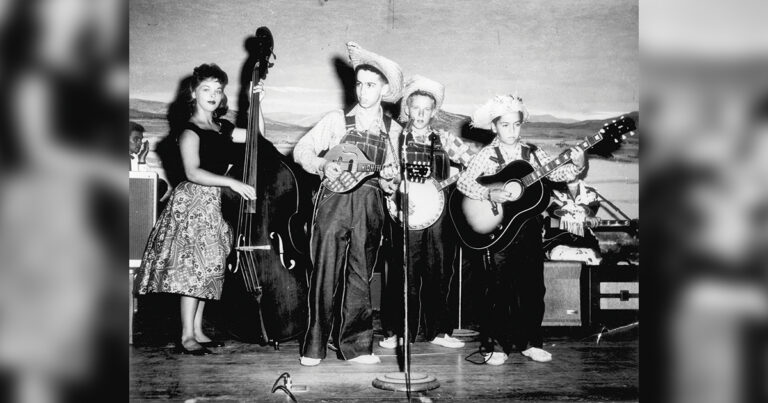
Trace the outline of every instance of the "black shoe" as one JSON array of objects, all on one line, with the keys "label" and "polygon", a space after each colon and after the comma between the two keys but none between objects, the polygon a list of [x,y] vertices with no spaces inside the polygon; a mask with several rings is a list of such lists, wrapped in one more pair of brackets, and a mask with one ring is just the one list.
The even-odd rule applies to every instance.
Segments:
[{"label": "black shoe", "polygon": [[218,340],[212,340],[208,342],[198,342],[200,345],[206,348],[210,348],[221,347],[225,346],[225,342]]},{"label": "black shoe", "polygon": [[205,355],[214,354],[211,351],[204,347],[203,347],[199,349],[190,350],[183,346],[184,345],[179,344],[178,346],[177,344],[176,352],[180,354],[187,354],[195,356],[201,356]]}]

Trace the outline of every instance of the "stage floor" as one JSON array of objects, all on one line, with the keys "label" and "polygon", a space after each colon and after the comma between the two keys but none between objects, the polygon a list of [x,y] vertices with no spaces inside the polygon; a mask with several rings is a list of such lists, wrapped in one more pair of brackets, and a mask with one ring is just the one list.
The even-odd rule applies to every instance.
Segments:
[{"label": "stage floor", "polygon": [[[307,391],[294,393],[298,402],[322,401],[406,401],[406,394],[376,389],[371,385],[376,376],[400,370],[394,350],[386,350],[375,345],[374,352],[381,357],[382,363],[377,365],[354,364],[336,359],[335,353],[329,350],[328,357],[315,367],[299,366],[298,343],[294,341],[281,345],[280,350],[228,340],[226,346],[214,349],[215,355],[199,357],[175,354],[173,343],[165,345],[130,345],[130,396],[132,401],[168,399],[191,402],[228,401],[284,402],[290,400],[282,391],[270,392],[277,378],[284,372],[288,372],[294,385],[307,387]],[[603,340],[597,345],[594,337],[585,341],[562,336],[548,339],[544,347],[553,354],[553,362],[537,363],[515,353],[503,366],[476,365],[464,359],[477,350],[479,342],[470,342],[462,349],[449,349],[419,341],[412,345],[411,371],[427,373],[436,377],[441,386],[431,391],[411,394],[415,401],[540,401],[638,401],[638,337],[625,337],[621,340]],[[469,359],[481,360],[479,353]]]}]

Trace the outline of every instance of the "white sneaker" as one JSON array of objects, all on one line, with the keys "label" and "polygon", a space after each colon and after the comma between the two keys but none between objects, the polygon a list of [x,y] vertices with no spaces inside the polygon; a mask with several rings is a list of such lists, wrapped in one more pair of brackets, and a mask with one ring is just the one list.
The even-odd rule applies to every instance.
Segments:
[{"label": "white sneaker", "polygon": [[508,354],[501,352],[493,352],[491,353],[484,353],[483,356],[485,360],[485,364],[492,365],[496,366],[501,365],[508,359]]},{"label": "white sneaker", "polygon": [[314,366],[318,365],[321,361],[321,359],[317,358],[304,357],[300,357],[300,364],[304,366]]},{"label": "white sneaker", "polygon": [[445,347],[450,348],[461,348],[465,346],[465,343],[457,339],[447,335],[442,336],[444,337],[436,337],[429,342],[435,344]]},{"label": "white sneaker", "polygon": [[526,350],[522,351],[522,355],[528,357],[534,361],[541,362],[548,362],[552,360],[552,355],[548,352],[542,349],[534,347],[531,347]]},{"label": "white sneaker", "polygon": [[377,364],[381,362],[379,357],[373,354],[369,354],[371,355],[362,355],[349,360],[348,361],[357,363],[362,364]]},{"label": "white sneaker", "polygon": [[388,349],[395,349],[397,345],[397,336],[392,336],[388,337],[378,342],[378,345],[383,348]]}]

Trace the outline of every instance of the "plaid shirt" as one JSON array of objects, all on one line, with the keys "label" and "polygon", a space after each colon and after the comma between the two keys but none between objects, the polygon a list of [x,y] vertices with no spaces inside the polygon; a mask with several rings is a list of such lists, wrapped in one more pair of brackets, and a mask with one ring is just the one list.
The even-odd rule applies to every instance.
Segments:
[{"label": "plaid shirt", "polygon": [[[430,145],[431,143],[428,136],[432,131],[436,132],[439,136],[443,149],[447,154],[450,160],[463,166],[468,166],[474,155],[469,150],[469,146],[459,137],[448,131],[442,129],[436,130],[431,129],[427,131],[427,135],[417,135],[413,132],[414,141],[419,144]],[[403,135],[407,135],[407,133],[403,133]]]},{"label": "plaid shirt", "polygon": [[[494,138],[492,142],[477,153],[468,166],[466,170],[462,172],[457,184],[458,190],[471,199],[488,199],[490,189],[477,183],[476,179],[480,176],[494,174],[499,171],[499,163],[495,161],[496,157],[495,146],[500,148],[505,165],[521,158],[523,144],[519,143],[513,147],[502,146],[498,138]],[[554,182],[570,181],[574,179],[585,169],[576,167],[573,163],[569,162],[552,171],[547,177]],[[541,166],[536,160],[535,155],[541,164],[545,164],[554,159],[539,147],[530,156],[529,163],[534,167]]]},{"label": "plaid shirt", "polygon": [[[344,110],[335,110],[327,114],[308,132],[299,140],[293,151],[294,160],[302,166],[307,172],[323,176],[323,172],[319,169],[325,162],[324,158],[317,156],[321,153],[339,144],[346,133],[346,124]],[[385,164],[391,164],[397,162],[391,151],[396,150],[396,140],[403,129],[393,119],[390,126],[389,139],[392,146],[387,149]],[[359,119],[356,120],[356,130],[377,133],[385,131],[382,111],[379,107],[378,116],[370,123],[369,127],[363,127]],[[361,112],[361,108],[357,104],[346,116],[355,116]]]}]

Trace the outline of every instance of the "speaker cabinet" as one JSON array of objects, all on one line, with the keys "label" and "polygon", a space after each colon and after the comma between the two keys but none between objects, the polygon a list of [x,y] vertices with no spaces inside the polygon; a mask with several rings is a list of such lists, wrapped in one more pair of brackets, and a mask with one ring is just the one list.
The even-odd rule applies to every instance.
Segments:
[{"label": "speaker cabinet", "polygon": [[593,326],[598,327],[603,326],[612,327],[624,325],[637,321],[639,316],[639,265],[618,264],[616,265],[595,267],[591,267],[591,322]]},{"label": "speaker cabinet", "polygon": [[130,171],[129,174],[129,267],[134,268],[139,267],[141,261],[148,237],[155,223],[157,215],[157,208],[158,176],[156,172]]},{"label": "speaker cabinet", "polygon": [[545,297],[545,310],[542,325],[547,326],[580,327],[589,322],[588,314],[583,307],[588,307],[588,295],[581,290],[588,290],[589,277],[581,262],[559,261],[545,261],[544,266],[544,278],[546,290]]}]

